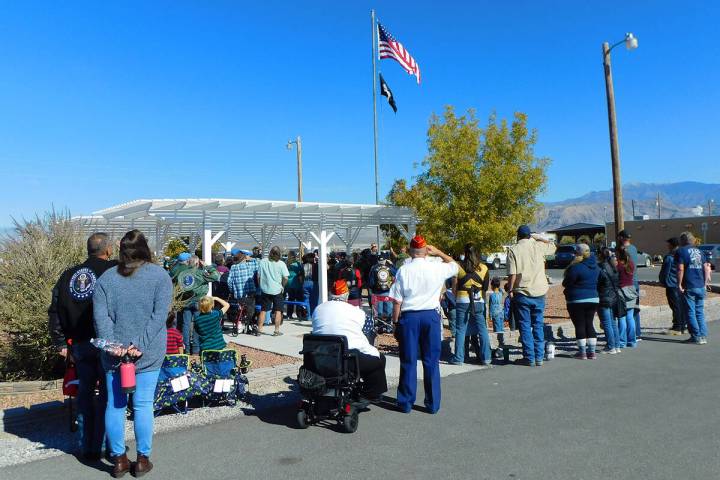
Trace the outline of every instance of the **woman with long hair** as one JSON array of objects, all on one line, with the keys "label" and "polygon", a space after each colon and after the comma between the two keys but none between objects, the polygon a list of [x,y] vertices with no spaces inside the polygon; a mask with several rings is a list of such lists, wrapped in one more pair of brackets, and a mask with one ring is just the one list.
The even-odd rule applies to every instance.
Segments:
[{"label": "woman with long hair", "polygon": [[455,339],[455,351],[451,364],[461,365],[465,360],[466,334],[471,337],[474,349],[481,364],[490,365],[492,361],[489,336],[486,322],[484,298],[489,286],[489,272],[472,243],[465,244],[463,259],[458,263],[460,267],[454,289],[456,302]]},{"label": "woman with long hair", "polygon": [[626,316],[626,310],[624,304],[620,299],[619,275],[617,269],[617,260],[612,252],[609,248],[602,248],[600,252],[599,261],[598,293],[599,301],[598,314],[600,318],[606,338],[606,346],[602,353],[615,354],[620,352],[619,343],[619,334],[618,319]]},{"label": "woman with long hair", "polygon": [[636,347],[636,333],[634,315],[634,309],[637,302],[637,291],[634,285],[634,273],[636,266],[633,261],[625,246],[620,245],[617,250],[617,257],[618,263],[617,268],[619,276],[620,296],[620,301],[625,302],[626,312],[626,316],[619,318],[618,323],[618,348],[622,349],[625,347],[632,348]]},{"label": "woman with long hair", "polygon": [[[106,373],[108,397],[105,420],[108,445],[114,464],[112,475],[119,478],[132,469],[134,475],[139,476],[151,470],[153,466],[149,459],[151,452],[153,433],[153,404],[156,384],[167,346],[166,321],[172,298],[173,289],[171,279],[162,267],[152,262],[152,256],[145,237],[138,229],[126,233],[120,242],[119,255],[119,265],[106,271],[99,279],[93,296],[94,322],[98,338],[122,344],[123,348],[115,355],[102,351],[102,363]],[[134,359],[136,372],[136,389],[133,395],[134,426],[137,448],[137,461],[131,465],[125,452],[125,423],[128,395],[121,390],[119,366],[124,353]]]},{"label": "woman with long hair", "polygon": [[576,257],[564,272],[563,284],[567,307],[570,317],[575,329],[578,351],[574,358],[581,359],[596,359],[596,352],[597,335],[594,328],[593,321],[599,302],[597,286],[598,282],[599,271],[596,259],[587,244],[581,243],[576,246]]}]

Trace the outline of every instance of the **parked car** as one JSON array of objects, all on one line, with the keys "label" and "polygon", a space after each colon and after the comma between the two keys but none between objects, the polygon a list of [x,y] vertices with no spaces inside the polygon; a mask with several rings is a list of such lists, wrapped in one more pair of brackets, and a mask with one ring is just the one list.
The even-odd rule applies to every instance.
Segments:
[{"label": "parked car", "polygon": [[483,261],[492,269],[496,270],[507,264],[507,254],[508,246],[503,246],[503,252],[492,253],[484,257]]},{"label": "parked car", "polygon": [[720,244],[703,244],[698,247],[706,256],[706,261],[710,263],[712,269],[716,269],[720,260]]},{"label": "parked car", "polygon": [[576,244],[566,244],[564,245],[558,245],[552,264],[554,268],[566,268],[575,258]]},{"label": "parked car", "polygon": [[[642,251],[638,251],[637,262],[637,267],[653,267],[653,260],[651,255]],[[609,248],[614,254],[615,252],[615,248]]]}]

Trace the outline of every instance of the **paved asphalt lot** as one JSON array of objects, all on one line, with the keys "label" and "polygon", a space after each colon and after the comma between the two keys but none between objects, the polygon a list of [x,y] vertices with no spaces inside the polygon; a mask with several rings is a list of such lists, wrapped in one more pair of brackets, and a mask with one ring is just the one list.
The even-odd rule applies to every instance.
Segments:
[{"label": "paved asphalt lot", "polygon": [[[720,389],[718,363],[720,347],[720,324],[712,323],[710,344],[703,346],[685,345],[668,336],[649,337],[637,349],[587,362],[560,357],[541,368],[502,366],[443,379],[443,407],[434,417],[418,410],[406,415],[376,406],[361,415],[358,433],[347,435],[318,425],[302,431],[294,428],[294,407],[277,409],[219,424],[156,436],[153,458],[157,468],[146,478],[254,479],[323,478],[367,479],[371,478],[432,479],[447,477],[461,479],[711,479],[720,478],[720,411],[716,406]],[[68,455],[0,470],[1,479],[109,478],[106,467],[81,465],[75,457]]]}]

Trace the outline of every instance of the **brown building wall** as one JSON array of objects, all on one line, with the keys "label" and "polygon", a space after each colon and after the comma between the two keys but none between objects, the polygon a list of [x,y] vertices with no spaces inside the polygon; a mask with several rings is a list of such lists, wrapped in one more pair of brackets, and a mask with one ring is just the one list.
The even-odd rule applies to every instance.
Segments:
[{"label": "brown building wall", "polygon": [[[632,236],[632,242],[641,251],[654,255],[664,254],[666,250],[666,240],[671,237],[678,237],[683,231],[691,231],[702,243],[720,243],[720,216],[705,216],[681,218],[657,219],[634,221],[625,221],[625,228]],[[614,222],[606,225],[607,236],[609,242],[613,241],[616,237]],[[707,223],[707,231],[704,238],[702,228],[703,223]]]}]

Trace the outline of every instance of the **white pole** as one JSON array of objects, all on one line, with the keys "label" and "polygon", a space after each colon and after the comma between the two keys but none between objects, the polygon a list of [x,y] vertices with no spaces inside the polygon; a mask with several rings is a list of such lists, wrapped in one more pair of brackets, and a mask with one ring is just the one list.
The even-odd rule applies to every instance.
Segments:
[{"label": "white pole", "polygon": [[[215,236],[212,235],[212,231],[209,229],[204,229],[203,234],[202,252],[203,256],[203,261],[204,265],[208,265],[212,264],[212,245],[218,241],[222,235],[226,232],[222,231],[218,232]],[[212,294],[212,290],[211,285],[208,285],[208,295],[211,296]]]},{"label": "white pole", "polygon": [[334,236],[334,232],[329,233],[325,230],[321,230],[318,237],[314,232],[310,232],[313,237],[319,243],[318,275],[319,289],[318,304],[325,303],[328,299],[327,270],[327,246],[330,239]]}]

